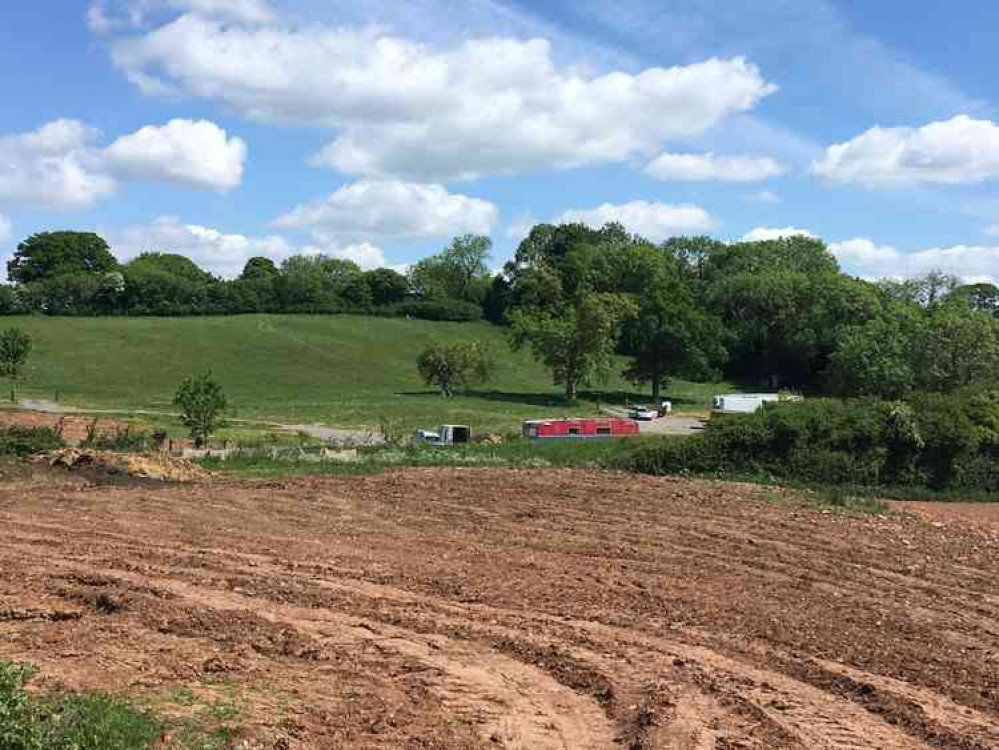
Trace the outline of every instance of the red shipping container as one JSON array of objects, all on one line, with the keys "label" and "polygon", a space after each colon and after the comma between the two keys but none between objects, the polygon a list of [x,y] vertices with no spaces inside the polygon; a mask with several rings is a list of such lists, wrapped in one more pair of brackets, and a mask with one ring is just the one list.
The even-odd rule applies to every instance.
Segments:
[{"label": "red shipping container", "polygon": [[639,435],[639,425],[635,420],[620,418],[573,418],[567,419],[533,420],[523,422],[523,436],[532,439],[599,439]]}]

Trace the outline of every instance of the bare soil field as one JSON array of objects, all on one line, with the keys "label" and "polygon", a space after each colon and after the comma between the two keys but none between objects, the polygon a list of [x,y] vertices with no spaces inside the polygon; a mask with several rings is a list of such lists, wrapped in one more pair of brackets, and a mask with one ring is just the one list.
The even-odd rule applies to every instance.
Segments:
[{"label": "bare soil field", "polygon": [[39,427],[45,427],[59,430],[66,441],[71,444],[78,444],[86,439],[88,428],[96,422],[97,433],[110,433],[117,429],[126,429],[127,424],[119,420],[103,418],[97,419],[83,415],[64,415],[22,410],[0,410],[0,426]]},{"label": "bare soil field", "polygon": [[999,747],[999,537],[996,526],[910,516],[854,517],[800,508],[792,497],[743,485],[646,478],[604,472],[400,471],[379,476],[252,483],[221,481],[179,486],[101,486],[69,474],[0,479],[0,659],[29,660],[42,668],[41,686],[109,690],[169,704],[171,695],[211,702],[221,691],[238,695],[238,746],[259,748],[564,749],[804,750],[882,748],[977,750]]}]

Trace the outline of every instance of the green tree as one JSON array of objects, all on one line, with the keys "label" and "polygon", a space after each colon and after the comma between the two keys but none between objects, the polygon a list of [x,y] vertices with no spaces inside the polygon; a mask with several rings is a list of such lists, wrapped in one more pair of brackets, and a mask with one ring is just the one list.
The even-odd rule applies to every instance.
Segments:
[{"label": "green tree", "polygon": [[180,420],[188,429],[196,447],[200,448],[206,446],[212,434],[225,425],[223,416],[228,404],[222,386],[213,378],[211,370],[201,375],[186,378],[174,396],[173,404],[181,410]]},{"label": "green tree", "polygon": [[247,261],[239,278],[242,280],[272,279],[278,275],[279,271],[276,265],[271,259],[264,257],[253,257]]},{"label": "green tree", "polygon": [[920,319],[897,308],[893,314],[843,329],[825,375],[831,392],[841,396],[876,396],[889,399],[901,399],[915,387],[914,346],[923,329]]},{"label": "green tree", "polygon": [[455,390],[475,384],[481,384],[488,381],[492,372],[492,359],[488,348],[481,342],[468,340],[447,343],[441,342],[430,342],[417,358],[417,367],[420,375],[428,385],[438,388],[442,396],[448,398],[452,396]]},{"label": "green tree", "polygon": [[604,382],[613,370],[615,353],[622,322],[636,313],[634,303],[622,295],[603,293],[592,293],[584,296],[555,315],[543,310],[521,308],[511,315],[511,343],[516,348],[529,346],[535,359],[551,370],[554,384],[565,386],[566,401],[576,401],[579,386]]},{"label": "green tree", "polygon": [[964,304],[978,310],[984,311],[999,317],[999,287],[993,284],[984,282],[959,286],[950,293],[948,300]]},{"label": "green tree", "polygon": [[408,298],[410,293],[409,283],[405,276],[391,269],[385,268],[379,268],[365,273],[364,277],[369,289],[373,304],[377,306],[383,306],[401,302]]},{"label": "green tree", "polygon": [[11,403],[16,403],[16,386],[26,364],[32,349],[32,341],[28,334],[16,327],[11,327],[0,333],[0,374],[11,382],[10,399]]},{"label": "green tree", "polygon": [[697,380],[706,380],[717,376],[717,368],[727,357],[725,330],[718,319],[698,307],[690,292],[676,276],[663,271],[649,276],[637,299],[637,313],[625,325],[623,337],[624,351],[633,358],[623,375],[633,382],[651,384],[652,399],[656,403],[660,401],[662,389],[673,377],[682,376]]},{"label": "green tree", "polygon": [[36,233],[19,244],[13,258],[7,264],[9,280],[22,284],[42,281],[69,274],[102,274],[116,269],[118,265],[105,240],[96,234],[70,231]]},{"label": "green tree", "polygon": [[487,261],[493,245],[489,237],[469,234],[454,238],[442,252],[417,262],[409,271],[410,284],[418,296],[425,299],[447,299],[481,303],[488,289],[488,268]]},{"label": "green tree", "polygon": [[981,311],[968,311],[944,305],[931,312],[922,336],[916,341],[914,359],[917,387],[927,391],[950,392],[969,386],[995,383],[999,378],[999,321],[989,314]]}]

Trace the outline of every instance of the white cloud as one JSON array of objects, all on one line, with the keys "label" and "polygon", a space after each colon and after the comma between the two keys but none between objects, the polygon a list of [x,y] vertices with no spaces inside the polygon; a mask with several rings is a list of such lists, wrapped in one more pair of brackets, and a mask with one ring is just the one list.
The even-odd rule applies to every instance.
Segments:
[{"label": "white cloud", "polygon": [[124,261],[145,252],[161,252],[185,255],[201,266],[220,276],[233,277],[238,275],[250,257],[261,256],[280,262],[294,253],[294,248],[281,236],[250,237],[238,234],[227,234],[216,229],[190,224],[182,224],[176,217],[162,216],[147,225],[130,227],[120,231],[107,233],[109,243],[118,257]]},{"label": "white cloud", "polygon": [[97,136],[96,131],[75,120],[56,120],[30,133],[0,137],[0,207],[75,209],[91,207],[98,200],[113,193],[115,189],[115,180],[104,172],[100,152],[93,146]]},{"label": "white cloud", "polygon": [[342,247],[338,245],[336,239],[322,233],[317,233],[313,236],[316,244],[307,246],[302,250],[302,254],[311,255],[320,255],[352,261],[365,270],[371,270],[388,266],[383,250],[369,242],[362,242]]},{"label": "white cloud", "polygon": [[645,167],[646,174],[656,179],[666,181],[712,181],[735,182],[755,182],[784,174],[787,170],[775,160],[769,157],[738,156],[732,157],[717,156],[712,152],[701,154],[663,153]]},{"label": "white cloud", "polygon": [[261,24],[276,20],[277,14],[267,0],[93,0],[87,9],[86,18],[88,28],[94,33],[102,35],[118,31],[148,28],[154,15],[165,10],[190,12],[206,17],[251,24]]},{"label": "white cloud", "polygon": [[106,149],[105,153],[110,167],[121,175],[136,179],[172,181],[222,191],[232,190],[241,183],[247,148],[244,142],[236,137],[228,137],[226,131],[212,122],[175,119],[163,126],[147,126],[134,133],[119,138]]},{"label": "white cloud", "polygon": [[32,132],[0,137],[0,207],[45,210],[64,210],[85,209],[114,193],[120,180],[143,179],[179,182],[194,186],[225,190],[235,187],[241,180],[246,151],[245,144],[237,138],[227,138],[225,131],[212,123],[175,120],[162,127],[149,126],[118,139],[105,150],[98,146],[98,131],[78,121],[62,119],[51,122]]},{"label": "white cloud", "polygon": [[12,224],[8,218],[0,214],[0,242],[6,242],[12,238],[13,234]]},{"label": "white cloud", "polygon": [[999,224],[992,224],[984,229],[984,233],[991,236],[999,236]]},{"label": "white cloud", "polygon": [[999,278],[999,247],[958,245],[946,248],[933,248],[904,254],[893,246],[879,245],[867,238],[856,238],[842,242],[830,243],[829,248],[847,270],[867,278],[900,277],[919,276],[935,270],[943,271],[970,281],[988,281],[995,283]]},{"label": "white cloud", "polygon": [[694,205],[671,205],[640,200],[618,205],[607,203],[592,209],[574,209],[563,212],[554,223],[582,223],[595,228],[599,228],[610,222],[618,222],[631,232],[653,240],[664,240],[674,236],[705,232],[717,227],[717,222],[703,209]]},{"label": "white cloud", "polygon": [[272,21],[276,18],[276,13],[266,0],[169,0],[169,5],[175,9],[193,11],[201,15],[254,24],[260,24]]},{"label": "white cloud", "polygon": [[299,206],[274,221],[277,227],[319,231],[341,238],[404,237],[445,237],[464,233],[489,234],[498,217],[498,209],[488,201],[449,192],[441,185],[378,180],[362,180],[342,187],[327,198]]},{"label": "white cloud", "polygon": [[963,114],[949,120],[934,122],[919,128],[902,127],[892,128],[875,127],[849,141],[828,147],[825,157],[813,164],[812,173],[832,182],[861,184],[867,187],[912,185],[922,183],[941,183],[946,184],[977,183],[999,177],[999,125],[989,120],[975,120]]},{"label": "white cloud", "polygon": [[749,242],[754,242],[772,240],[796,236],[803,236],[813,238],[817,236],[808,230],[791,226],[780,228],[774,228],[762,226],[755,228],[743,235],[742,241]]},{"label": "white cloud", "polygon": [[506,230],[507,237],[518,240],[524,239],[530,232],[533,227],[538,223],[530,213],[524,213],[517,216],[511,221]]},{"label": "white cloud", "polygon": [[311,26],[298,28],[229,26],[195,14],[186,14],[144,35],[118,40],[111,49],[114,62],[142,89],[152,93],[167,86],[219,101],[254,119],[335,129],[338,136],[313,161],[351,174],[430,181],[619,162],[638,156],[652,157],[666,140],[699,134],[733,113],[749,110],[777,88],[765,81],[756,67],[742,58],[712,59],[691,65],[595,76],[555,64],[548,41],[480,37],[441,51],[375,30]]}]

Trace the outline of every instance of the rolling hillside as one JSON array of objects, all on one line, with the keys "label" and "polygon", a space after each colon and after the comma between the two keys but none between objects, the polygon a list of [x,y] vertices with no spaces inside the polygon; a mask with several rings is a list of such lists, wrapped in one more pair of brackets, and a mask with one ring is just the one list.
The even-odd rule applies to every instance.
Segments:
[{"label": "rolling hillside", "polygon": [[[560,389],[552,385],[549,375],[526,354],[510,352],[502,330],[484,323],[464,324],[353,316],[250,316],[174,319],[113,318],[7,318],[0,326],[19,325],[33,337],[35,346],[22,394],[75,406],[106,409],[171,411],[171,397],[183,377],[210,368],[225,387],[237,417],[300,423],[322,422],[330,425],[378,427],[385,419],[404,429],[450,422],[471,424],[478,430],[512,429],[525,418],[592,412],[595,404],[584,401],[572,409],[561,406]],[[431,339],[477,338],[491,343],[497,367],[493,382],[470,394],[446,401],[427,388],[418,377],[414,363],[420,348]],[[681,408],[703,408],[715,387],[678,383],[673,394]],[[640,399],[636,389],[616,378],[604,388],[607,399],[624,400],[624,390]]]}]

